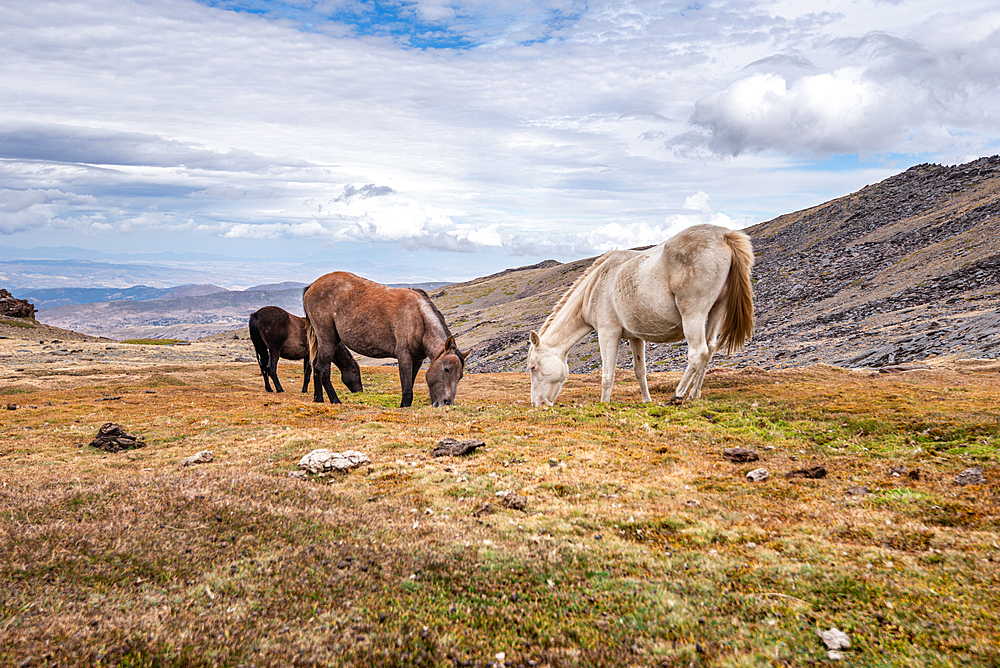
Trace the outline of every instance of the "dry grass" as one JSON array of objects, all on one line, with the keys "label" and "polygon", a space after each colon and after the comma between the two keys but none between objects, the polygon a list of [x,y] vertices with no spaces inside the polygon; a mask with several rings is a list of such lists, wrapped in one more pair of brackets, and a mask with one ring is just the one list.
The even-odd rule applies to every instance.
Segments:
[{"label": "dry grass", "polygon": [[[41,376],[5,395],[0,455],[0,665],[187,666],[343,665],[348,666],[722,666],[803,665],[829,661],[815,630],[836,626],[852,637],[846,663],[857,666],[997,665],[1000,648],[1000,544],[997,495],[1000,393],[995,372],[954,365],[923,373],[871,377],[824,366],[779,373],[756,371],[709,374],[704,399],[679,407],[665,406],[679,374],[652,374],[653,404],[640,404],[631,371],[621,371],[614,404],[599,405],[599,375],[572,376],[556,408],[530,408],[526,374],[467,375],[454,409],[430,409],[421,377],[413,409],[399,409],[395,369],[363,368],[366,391],[336,406],[314,404],[297,392],[265,394],[253,363],[175,364],[73,376]],[[374,463],[345,475],[302,481],[287,477],[303,454],[317,447],[364,450]],[[109,455],[86,446],[103,422],[115,421],[148,443],[145,449]],[[445,436],[485,439],[488,447],[464,459],[432,459],[429,450]],[[734,465],[721,457],[723,448],[739,445],[760,451],[765,461]],[[978,463],[990,484],[957,488],[954,474]],[[787,480],[782,473],[821,463],[831,472],[824,480]],[[179,460],[206,448],[216,455],[212,464],[181,469]],[[498,491],[527,497],[525,512],[505,508]],[[288,388],[302,380],[296,363],[282,363],[280,373]],[[744,473],[760,464],[772,473],[765,483],[749,483]],[[897,464],[920,471],[918,479],[888,473]],[[868,496],[850,497],[846,489],[866,485]]]}]

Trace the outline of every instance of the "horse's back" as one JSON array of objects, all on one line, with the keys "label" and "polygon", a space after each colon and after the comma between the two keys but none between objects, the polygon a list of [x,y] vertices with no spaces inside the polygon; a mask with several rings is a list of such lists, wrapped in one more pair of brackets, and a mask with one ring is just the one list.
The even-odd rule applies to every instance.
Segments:
[{"label": "horse's back", "polygon": [[708,311],[725,289],[732,255],[726,240],[727,228],[711,225],[699,225],[686,229],[658,245],[642,251],[617,251],[606,255],[602,272],[595,281],[592,318],[617,319],[623,330],[623,336],[659,342],[677,341],[684,338],[682,328],[684,312]]},{"label": "horse's back", "polygon": [[397,330],[414,328],[418,320],[419,294],[409,289],[388,287],[347,272],[331,272],[321,277],[306,289],[303,295],[303,303],[307,316],[318,335],[333,329],[348,348],[365,356],[378,358],[395,356],[397,351]]}]

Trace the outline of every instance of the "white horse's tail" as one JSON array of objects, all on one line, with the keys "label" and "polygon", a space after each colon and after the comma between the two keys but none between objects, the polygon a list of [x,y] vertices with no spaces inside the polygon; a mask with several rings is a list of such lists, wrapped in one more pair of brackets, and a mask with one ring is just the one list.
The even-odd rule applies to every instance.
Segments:
[{"label": "white horse's tail", "polygon": [[732,260],[727,281],[728,291],[725,317],[719,343],[725,347],[727,355],[743,348],[745,342],[751,338],[754,326],[754,316],[753,293],[750,277],[750,272],[755,260],[750,240],[745,233],[738,231],[729,231],[723,236],[732,253]]}]

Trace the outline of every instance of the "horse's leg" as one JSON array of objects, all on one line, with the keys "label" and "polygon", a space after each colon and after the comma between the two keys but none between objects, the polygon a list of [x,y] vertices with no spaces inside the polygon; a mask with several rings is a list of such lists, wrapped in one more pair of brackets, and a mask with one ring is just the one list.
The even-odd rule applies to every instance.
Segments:
[{"label": "horse's leg", "polygon": [[270,359],[266,362],[260,362],[261,372],[264,380],[265,390],[268,392],[273,392],[270,382],[269,368],[270,364]]},{"label": "horse's leg", "polygon": [[303,384],[301,392],[305,394],[308,390],[310,380],[311,372],[311,366],[308,354],[307,354],[303,361],[303,378],[304,376]]},{"label": "horse's leg", "polygon": [[643,402],[650,402],[651,398],[648,389],[646,376],[645,351],[645,341],[641,339],[629,339],[629,343],[632,350],[634,363],[634,372],[638,382]]},{"label": "horse's leg", "polygon": [[322,364],[322,379],[323,387],[326,391],[326,392],[331,404],[339,404],[341,402],[332,384],[331,377],[331,372],[332,362],[326,362]]},{"label": "horse's leg", "polygon": [[339,335],[334,330],[328,333],[315,332],[317,349],[315,358],[311,361],[314,384],[314,395],[313,402],[318,403],[323,403],[323,391],[325,390],[330,402],[334,404],[341,403],[332,384],[330,376],[334,349],[340,344]]},{"label": "horse's leg", "polygon": [[723,324],[725,313],[725,302],[719,301],[709,313],[706,325],[706,343],[708,347],[708,355],[705,363],[697,374],[693,382],[689,395],[693,399],[700,399],[704,378],[712,358],[719,346],[719,336]]},{"label": "horse's leg", "polygon": [[706,324],[707,314],[682,314],[682,323],[685,339],[688,345],[687,366],[671,400],[675,404],[683,402],[684,398],[694,398],[694,384],[697,378],[703,378],[710,356],[710,351],[706,339]]},{"label": "horse's leg", "polygon": [[413,388],[417,374],[419,370],[419,365],[408,352],[406,353],[400,353],[397,358],[402,392],[400,408],[411,407],[413,398]]},{"label": "horse's leg", "polygon": [[268,367],[268,373],[274,381],[275,389],[276,392],[280,393],[284,391],[278,378],[276,370],[279,357],[279,350],[269,351],[269,355],[270,357]]},{"label": "horse's leg", "polygon": [[601,402],[609,402],[615,378],[618,349],[621,338],[621,329],[614,330],[598,330],[598,339],[602,362],[601,377]]}]

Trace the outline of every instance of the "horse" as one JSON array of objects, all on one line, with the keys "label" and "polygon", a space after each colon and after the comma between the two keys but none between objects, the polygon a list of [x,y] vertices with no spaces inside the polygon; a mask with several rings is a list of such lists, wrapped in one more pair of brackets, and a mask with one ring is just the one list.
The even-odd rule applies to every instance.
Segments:
[{"label": "horse", "polygon": [[341,403],[329,380],[329,361],[340,343],[368,358],[397,358],[402,392],[400,408],[412,406],[414,382],[424,358],[431,359],[426,375],[432,406],[453,405],[459,380],[463,377],[466,355],[460,351],[441,314],[424,290],[409,288],[390,288],[347,272],[332,272],[321,277],[303,290],[303,304],[308,322],[307,334],[315,381],[314,402],[323,403],[323,388],[332,403]]},{"label": "horse", "polygon": [[601,402],[609,402],[614,380],[619,340],[628,339],[633,355],[635,373],[644,403],[651,401],[647,385],[644,348],[645,341],[660,343],[687,339],[687,366],[670,402],[676,404],[699,398],[708,363],[721,344],[729,354],[741,348],[753,332],[754,312],[750,271],[755,260],[748,235],[713,225],[696,225],[658,245],[641,251],[613,251],[600,256],[561,298],[538,332],[529,332],[528,368],[531,381],[530,398],[533,406],[552,405],[569,374],[567,355],[571,346],[596,329],[601,355]]},{"label": "horse", "polygon": [[[307,326],[306,319],[292,314],[276,306],[266,306],[251,314],[248,324],[250,334],[264,381],[266,391],[272,392],[268,377],[273,378],[276,391],[283,392],[276,370],[279,357],[291,360],[302,359],[304,376],[302,392],[307,392],[311,374],[311,367],[307,337]],[[341,370],[341,379],[351,392],[361,392],[363,388],[359,366],[349,351],[342,345],[337,347],[332,361]]]}]

